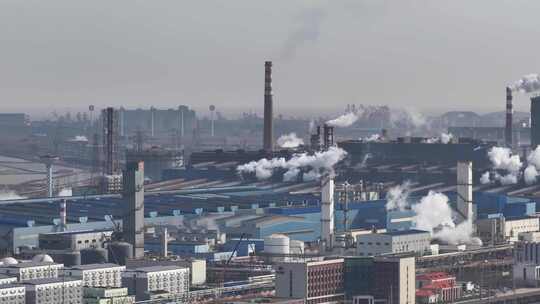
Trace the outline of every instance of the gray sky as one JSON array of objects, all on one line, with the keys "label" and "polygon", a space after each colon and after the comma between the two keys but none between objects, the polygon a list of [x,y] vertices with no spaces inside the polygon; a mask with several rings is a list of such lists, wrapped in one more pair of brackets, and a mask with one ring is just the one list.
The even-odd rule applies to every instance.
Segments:
[{"label": "gray sky", "polygon": [[[232,109],[262,111],[264,59],[274,59],[274,89],[277,111],[285,113],[311,113],[319,109],[338,109],[348,103],[383,104],[431,111],[457,109],[485,111],[504,109],[504,86],[526,74],[540,71],[540,17],[540,0],[391,0],[271,0],[170,0],[123,1],[119,0],[0,0],[0,111],[24,110],[43,115],[55,108],[85,109],[88,105],[173,106],[184,103],[205,110],[212,103],[219,109]],[[516,100],[517,109],[529,109],[527,98],[520,96]]]}]

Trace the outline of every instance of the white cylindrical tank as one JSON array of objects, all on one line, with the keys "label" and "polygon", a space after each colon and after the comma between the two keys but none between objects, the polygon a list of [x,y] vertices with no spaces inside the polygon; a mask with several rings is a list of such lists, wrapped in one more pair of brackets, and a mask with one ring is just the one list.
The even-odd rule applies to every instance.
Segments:
[{"label": "white cylindrical tank", "polygon": [[13,265],[18,264],[18,261],[12,257],[7,257],[3,259],[0,261],[4,264],[2,265]]},{"label": "white cylindrical tank", "polygon": [[39,254],[35,256],[32,259],[33,262],[40,263],[42,262],[53,263],[54,261],[51,256],[50,256],[46,254]]},{"label": "white cylindrical tank", "polygon": [[304,243],[303,241],[295,240],[290,240],[290,254],[300,254],[298,255],[304,254]]},{"label": "white cylindrical tank", "polygon": [[269,236],[264,238],[264,251],[265,253],[274,254],[289,254],[290,252],[290,239],[286,235],[280,234],[273,234]]}]

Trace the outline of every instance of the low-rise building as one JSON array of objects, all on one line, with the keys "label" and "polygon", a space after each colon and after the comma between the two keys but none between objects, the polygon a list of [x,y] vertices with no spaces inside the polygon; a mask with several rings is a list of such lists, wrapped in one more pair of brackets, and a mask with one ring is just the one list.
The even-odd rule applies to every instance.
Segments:
[{"label": "low-rise building", "polygon": [[526,232],[533,232],[540,231],[540,225],[539,218],[535,217],[519,217],[517,218],[506,218],[505,221],[504,228],[505,238],[510,241],[514,242],[519,240],[519,234]]},{"label": "low-rise building", "polygon": [[65,232],[45,233],[39,234],[39,249],[64,250],[68,249],[73,250],[79,250],[87,248],[102,248],[104,242],[110,238],[112,234],[112,230],[87,230],[83,231],[71,231]]},{"label": "low-rise building", "polygon": [[109,263],[105,263],[103,264],[90,264],[74,266],[65,270],[65,275],[68,276],[81,279],[85,287],[122,287],[122,274],[127,267]]},{"label": "low-rise building", "polygon": [[416,295],[418,303],[433,303],[432,300],[441,301],[448,303],[453,302],[462,297],[462,287],[456,283],[456,277],[443,272],[433,272],[418,275],[416,278],[417,288]]},{"label": "low-rise building", "polygon": [[333,259],[331,260],[299,262],[285,262],[278,264],[276,271],[276,297],[280,298],[295,299],[304,299],[306,304],[317,303],[338,302],[344,300],[344,259]]},{"label": "low-rise building", "polygon": [[135,294],[137,301],[148,299],[149,295],[154,292],[163,291],[175,295],[187,293],[189,290],[189,283],[190,279],[189,272],[189,268],[176,266],[153,266],[149,267],[144,267],[133,269],[127,269],[123,274],[123,286],[128,287],[130,294]]},{"label": "low-rise building", "polygon": [[404,231],[394,231],[382,233],[371,233],[357,236],[357,255],[362,256],[375,256],[383,254],[387,254],[411,252],[421,255],[430,252],[430,245],[431,237],[429,232],[420,230],[406,230]]},{"label": "low-rise building", "polygon": [[18,281],[22,281],[38,279],[57,278],[64,265],[52,262],[22,262],[22,263],[7,265],[0,265],[0,273],[3,274],[16,277]]},{"label": "low-rise building", "polygon": [[14,284],[2,284],[0,287],[0,303],[11,304],[26,304],[26,287]]},{"label": "low-rise building", "polygon": [[82,304],[82,281],[78,279],[68,278],[54,278],[31,280],[23,282],[22,284],[26,289],[26,304],[55,304],[59,303],[70,304]]},{"label": "low-rise building", "polygon": [[0,285],[10,284],[18,282],[17,281],[17,277],[13,276],[4,275],[0,275]]},{"label": "low-rise building", "polygon": [[392,255],[375,257],[375,264],[374,271],[375,275],[374,290],[373,296],[378,300],[386,300],[386,303],[407,304],[415,304],[415,256],[408,254],[402,254],[400,255]]},{"label": "low-rise building", "polygon": [[100,303],[107,304],[131,304],[135,303],[135,297],[128,295],[128,288],[104,288],[88,287],[83,288],[83,304],[96,304]]}]

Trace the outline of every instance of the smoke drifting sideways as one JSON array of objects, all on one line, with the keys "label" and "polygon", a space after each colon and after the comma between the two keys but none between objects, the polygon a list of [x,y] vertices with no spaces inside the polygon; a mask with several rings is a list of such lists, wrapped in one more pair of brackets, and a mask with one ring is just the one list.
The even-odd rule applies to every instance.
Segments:
[{"label": "smoke drifting sideways", "polygon": [[454,136],[450,133],[443,133],[445,132],[441,133],[440,137],[435,137],[429,138],[424,141],[424,143],[431,144],[440,143],[444,144],[448,144],[452,141],[453,137]]},{"label": "smoke drifting sideways", "polygon": [[319,39],[321,24],[326,16],[326,12],[321,8],[315,7],[306,9],[300,14],[296,20],[297,22],[296,26],[291,29],[288,34],[279,53],[279,58],[284,61],[289,61],[294,59],[299,49],[308,42],[315,42]]},{"label": "smoke drifting sideways", "polygon": [[409,197],[410,193],[410,183],[406,182],[400,185],[390,188],[387,194],[387,200],[386,209],[390,211],[395,210],[403,211],[409,208],[416,213],[413,219],[416,229],[427,231],[431,233],[432,237],[450,244],[481,244],[481,241],[473,236],[473,225],[469,219],[458,224],[454,221],[453,212],[450,206],[448,197],[441,193],[430,191],[427,196],[422,197],[418,203],[410,203]]},{"label": "smoke drifting sideways", "polygon": [[21,196],[16,193],[17,192],[7,190],[3,190],[1,191],[0,192],[0,201],[5,200],[10,200],[25,199],[26,197]]},{"label": "smoke drifting sideways", "polygon": [[258,180],[264,180],[269,179],[277,169],[283,169],[287,171],[284,174],[284,181],[292,181],[296,180],[301,172],[305,172],[302,177],[304,181],[311,181],[319,179],[324,174],[332,172],[335,165],[346,157],[347,153],[343,149],[336,147],[330,147],[327,151],[317,152],[312,155],[307,153],[295,154],[288,161],[284,158],[261,159],[257,161],[253,161],[246,164],[237,166],[237,171],[241,176],[243,173],[254,174]]},{"label": "smoke drifting sideways", "polygon": [[296,132],[295,134],[294,132],[289,134],[285,134],[279,137],[276,142],[277,142],[278,146],[282,148],[296,148],[304,144],[304,143],[303,139],[297,137]]},{"label": "smoke drifting sideways", "polygon": [[349,113],[344,114],[334,119],[330,120],[326,122],[327,125],[333,127],[338,127],[343,128],[348,127],[354,124],[359,118],[358,114],[353,112],[349,112]]},{"label": "smoke drifting sideways", "polygon": [[508,87],[510,87],[512,91],[518,91],[524,93],[531,93],[540,90],[540,76],[537,74],[530,74],[524,76],[520,79],[511,85]]},{"label": "smoke drifting sideways", "polygon": [[[485,172],[480,179],[481,184],[486,184],[498,181],[503,185],[517,184],[520,176],[523,165],[520,159],[519,155],[513,155],[511,149],[504,147],[493,147],[488,152],[488,156],[492,164],[493,169],[497,171],[493,172]],[[502,171],[505,173],[501,175],[498,171]]]}]

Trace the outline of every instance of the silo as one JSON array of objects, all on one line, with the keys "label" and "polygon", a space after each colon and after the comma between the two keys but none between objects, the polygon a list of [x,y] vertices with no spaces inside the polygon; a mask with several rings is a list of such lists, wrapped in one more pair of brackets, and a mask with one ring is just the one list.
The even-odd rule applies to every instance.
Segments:
[{"label": "silo", "polygon": [[108,254],[109,260],[111,263],[115,263],[121,265],[125,265],[127,260],[133,258],[133,247],[131,244],[124,242],[113,242],[115,243],[111,243],[108,247]]},{"label": "silo", "polygon": [[81,259],[81,264],[85,265],[86,264],[96,264],[107,263],[108,261],[108,257],[107,250],[102,248],[85,248],[87,249],[83,249],[80,251]]},{"label": "silo", "polygon": [[264,252],[268,254],[285,255],[290,254],[290,239],[286,235],[278,234],[273,234],[264,238]]},{"label": "silo", "polygon": [[290,240],[290,252],[291,254],[302,255],[304,254],[304,243],[303,241],[295,240]]}]

